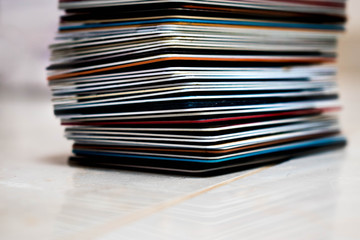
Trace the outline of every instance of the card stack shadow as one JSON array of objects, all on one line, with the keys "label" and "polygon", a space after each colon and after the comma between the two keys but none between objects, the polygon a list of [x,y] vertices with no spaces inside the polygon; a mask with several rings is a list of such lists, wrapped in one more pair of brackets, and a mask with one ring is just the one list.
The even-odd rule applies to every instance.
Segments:
[{"label": "card stack shadow", "polygon": [[64,10],[55,43],[50,46],[52,54],[48,80],[53,96],[54,112],[66,128],[65,133],[67,138],[74,141],[71,163],[92,166],[101,166],[196,175],[212,175],[284,160],[301,155],[343,146],[346,140],[340,133],[337,118],[340,108],[336,83],[336,53],[337,37],[344,31],[345,13],[345,0],[313,0],[301,1],[273,0],[212,0],[208,1],[188,0],[183,1],[161,0],[60,0],[60,8]]}]

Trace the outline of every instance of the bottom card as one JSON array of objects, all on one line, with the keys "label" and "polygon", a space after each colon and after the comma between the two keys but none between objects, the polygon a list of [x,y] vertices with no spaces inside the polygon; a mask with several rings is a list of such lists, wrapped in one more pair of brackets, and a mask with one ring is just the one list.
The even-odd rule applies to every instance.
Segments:
[{"label": "bottom card", "polygon": [[260,151],[255,154],[220,162],[200,162],[178,161],[162,159],[156,159],[140,158],[104,156],[99,155],[87,156],[77,156],[69,158],[69,164],[77,166],[106,167],[143,171],[198,176],[210,176],[228,173],[260,166],[266,164],[283,162],[292,158],[301,156],[321,151],[330,150],[345,146],[346,140],[341,136],[337,136],[335,137],[331,137],[301,142],[284,146],[279,146],[270,151],[268,150]]}]

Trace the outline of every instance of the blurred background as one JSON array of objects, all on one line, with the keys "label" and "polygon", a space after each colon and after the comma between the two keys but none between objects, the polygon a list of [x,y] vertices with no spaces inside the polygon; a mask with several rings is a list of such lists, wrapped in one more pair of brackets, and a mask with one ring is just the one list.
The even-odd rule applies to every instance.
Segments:
[{"label": "blurred background", "polygon": [[52,40],[56,31],[58,21],[57,0],[34,0],[30,1],[22,0],[0,0],[0,7],[0,60],[1,64],[0,69],[1,85],[1,90],[13,94],[26,96],[32,98],[47,95],[48,91],[45,79],[46,74],[44,68],[48,64],[49,52],[47,46]]},{"label": "blurred background", "polygon": [[[46,73],[45,69],[49,62],[49,52],[48,47],[55,35],[58,24],[58,17],[60,13],[57,9],[57,0],[0,0],[0,239],[21,239],[35,237],[39,239],[47,239],[49,229],[44,231],[44,226],[51,228],[54,217],[63,207],[63,198],[69,195],[67,189],[73,189],[72,175],[76,170],[67,166],[66,162],[71,150],[71,143],[63,138],[63,129],[53,114],[50,99],[50,92],[47,86]],[[339,43],[339,53],[338,64],[339,68],[338,81],[341,97],[341,101],[344,107],[341,117],[342,128],[349,141],[341,167],[339,182],[342,196],[338,200],[336,224],[336,231],[343,233],[340,238],[332,239],[358,239],[360,192],[359,182],[360,160],[360,79],[360,46],[360,0],[348,0],[348,15],[347,32],[341,36]],[[41,189],[57,189],[61,192],[49,194],[44,192],[34,197],[33,191]],[[89,173],[83,182],[89,182],[92,177]],[[19,231],[19,227],[27,227],[25,231]],[[77,201],[82,196],[76,195]],[[97,184],[93,182],[89,188]],[[78,176],[84,175],[79,171]],[[44,217],[36,218],[39,214]]]}]

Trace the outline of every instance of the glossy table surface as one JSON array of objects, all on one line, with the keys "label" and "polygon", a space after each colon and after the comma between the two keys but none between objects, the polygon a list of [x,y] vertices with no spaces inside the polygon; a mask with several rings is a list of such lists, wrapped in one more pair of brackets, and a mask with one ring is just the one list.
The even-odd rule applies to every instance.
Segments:
[{"label": "glossy table surface", "polygon": [[[360,34],[356,33],[343,36],[340,44],[340,62],[339,85],[344,109],[341,116],[341,125],[349,143],[345,149],[333,151],[296,159],[276,165],[272,165],[215,177],[201,178],[176,176],[118,170],[72,167],[68,165],[67,159],[71,151],[71,142],[66,141],[63,135],[63,129],[53,115],[49,96],[29,97],[25,92],[9,91],[0,87],[0,239],[185,239],[332,239],[351,240],[360,239],[360,85],[359,48]],[[350,22],[350,31],[360,29],[354,22]],[[0,76],[4,79],[12,77],[5,71],[0,72]],[[356,12],[354,7],[349,11]]]}]

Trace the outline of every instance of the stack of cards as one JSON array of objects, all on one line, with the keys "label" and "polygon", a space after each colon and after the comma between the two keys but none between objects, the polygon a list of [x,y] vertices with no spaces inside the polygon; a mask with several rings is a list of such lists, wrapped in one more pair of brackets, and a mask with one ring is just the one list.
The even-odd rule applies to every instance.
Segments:
[{"label": "stack of cards", "polygon": [[345,141],[340,134],[336,116],[339,109],[335,66],[337,37],[343,31],[345,0],[221,0],[198,1],[194,0],[175,1],[171,0],[60,0],[60,7],[64,10],[56,43],[51,45],[52,63],[49,67],[49,84],[52,90],[55,113],[66,128],[66,137],[74,141],[72,161],[83,164],[115,166],[193,174],[219,173],[248,166],[283,160],[305,153],[344,145]]}]

